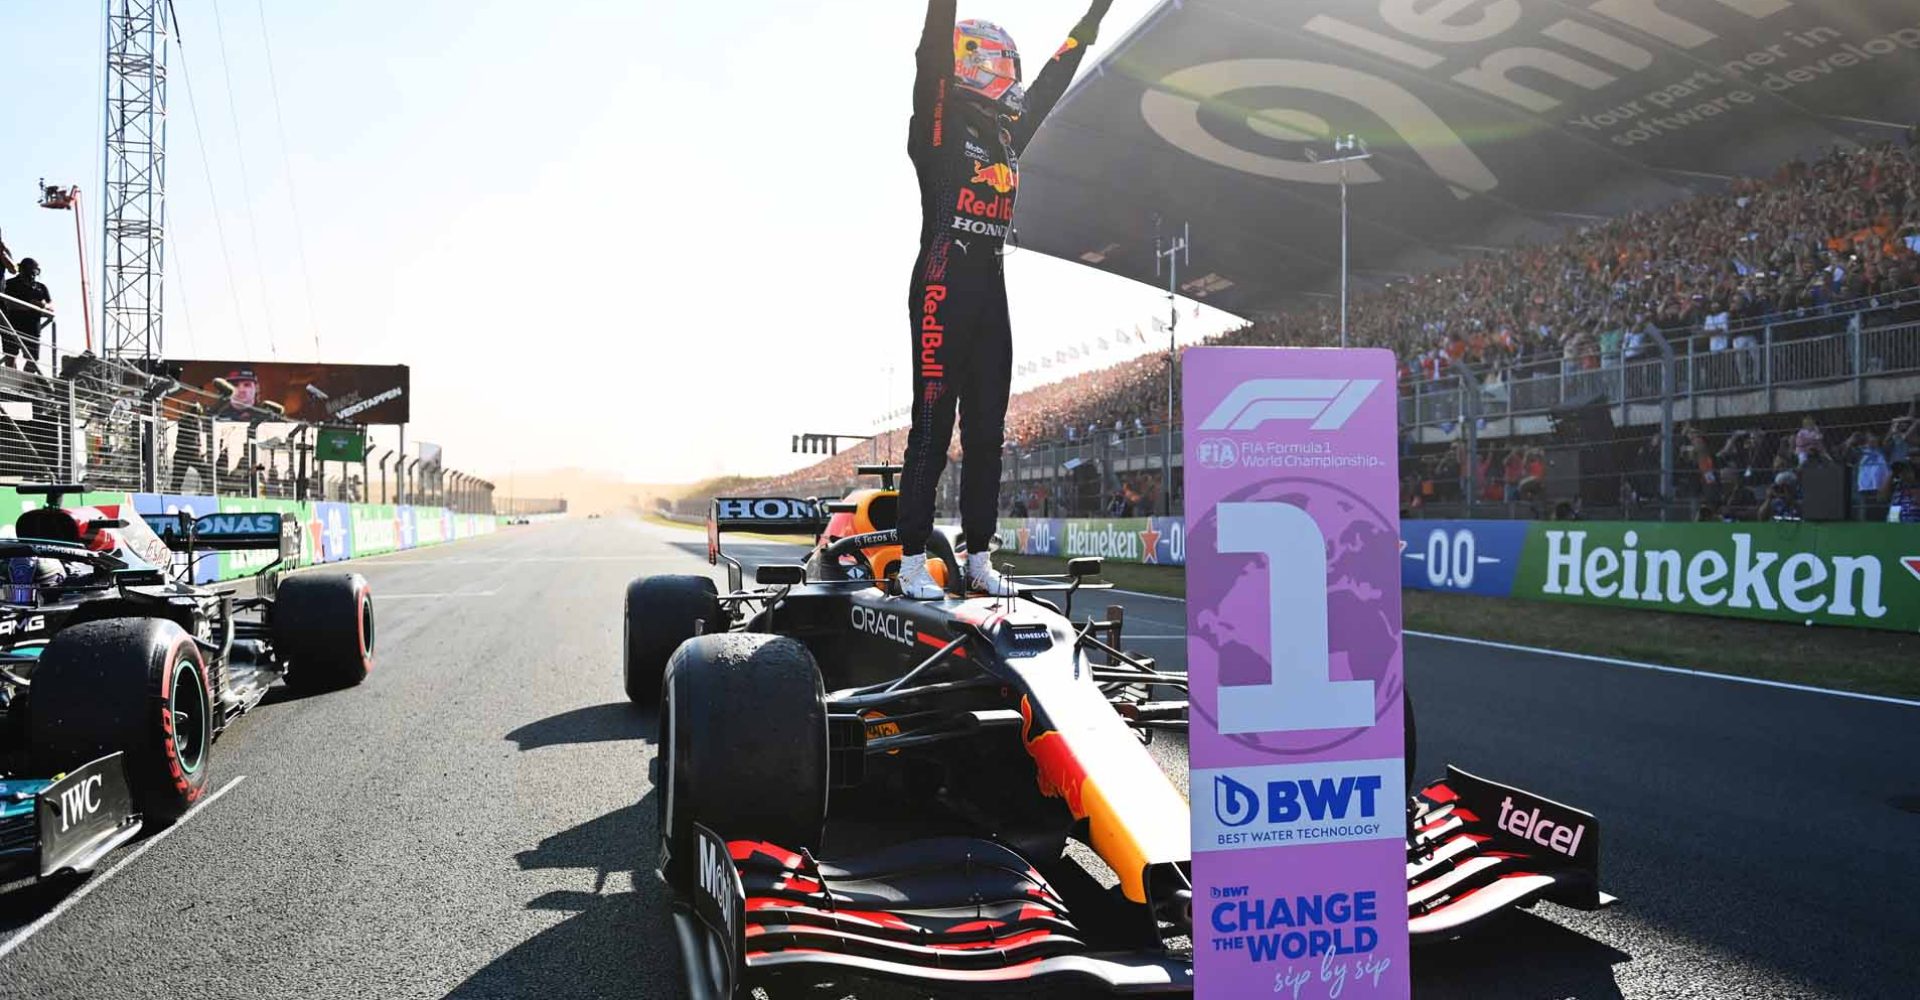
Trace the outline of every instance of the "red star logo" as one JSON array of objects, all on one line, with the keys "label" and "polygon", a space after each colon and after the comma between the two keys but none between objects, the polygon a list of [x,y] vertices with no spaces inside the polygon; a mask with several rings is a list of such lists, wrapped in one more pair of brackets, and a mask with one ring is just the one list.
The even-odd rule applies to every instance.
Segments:
[{"label": "red star logo", "polygon": [[1155,530],[1150,523],[1147,528],[1140,532],[1143,543],[1145,564],[1157,564],[1157,545],[1163,534]]},{"label": "red star logo", "polygon": [[1902,563],[1905,567],[1916,579],[1920,579],[1920,556],[1902,557]]},{"label": "red star logo", "polygon": [[1026,528],[1021,528],[1016,530],[1018,551],[1022,553],[1027,553],[1029,549],[1030,530]]}]

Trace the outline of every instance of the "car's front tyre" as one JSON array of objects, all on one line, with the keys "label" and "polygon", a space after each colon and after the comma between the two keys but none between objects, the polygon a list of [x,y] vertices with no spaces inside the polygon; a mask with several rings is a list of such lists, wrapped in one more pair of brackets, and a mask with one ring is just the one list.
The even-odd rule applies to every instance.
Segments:
[{"label": "car's front tyre", "polygon": [[209,780],[209,759],[216,726],[208,665],[191,636],[171,620],[135,618],[84,622],[61,631],[43,653],[33,672],[28,713],[31,753],[35,770],[51,777],[113,752],[121,752],[134,805],[151,825],[171,823],[205,795]]},{"label": "car's front tyre", "polygon": [[804,645],[790,638],[756,633],[727,633],[694,638],[681,645],[666,668],[659,742],[658,788],[659,827],[669,859],[685,858],[693,840],[693,824],[703,824],[724,839],[754,838],[795,850],[818,848],[825,824],[828,789],[828,736],[825,694],[817,663]]}]

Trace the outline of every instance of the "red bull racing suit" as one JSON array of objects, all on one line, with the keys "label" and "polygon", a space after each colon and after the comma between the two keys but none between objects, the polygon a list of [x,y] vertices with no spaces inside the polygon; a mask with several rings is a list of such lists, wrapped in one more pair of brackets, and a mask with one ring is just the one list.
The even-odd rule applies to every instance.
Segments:
[{"label": "red bull racing suit", "polygon": [[1020,179],[1018,158],[1071,81],[1111,0],[1098,0],[1027,91],[1023,114],[955,86],[955,0],[931,0],[918,50],[909,147],[922,193],[922,232],[909,298],[914,393],[898,524],[904,555],[921,554],[932,529],[936,486],[943,471],[958,406],[963,454],[961,505],[963,531],[980,552],[995,532],[1004,425],[1012,370],[1011,332],[1002,261]]}]

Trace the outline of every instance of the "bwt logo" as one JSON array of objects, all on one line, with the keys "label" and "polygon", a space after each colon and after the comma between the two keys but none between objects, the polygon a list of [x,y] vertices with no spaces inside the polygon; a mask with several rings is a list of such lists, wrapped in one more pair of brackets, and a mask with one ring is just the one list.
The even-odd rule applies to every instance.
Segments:
[{"label": "bwt logo", "polygon": [[1197,443],[1197,461],[1202,467],[1214,469],[1230,469],[1238,466],[1238,450],[1236,444],[1231,439],[1219,438],[1208,438]]},{"label": "bwt logo", "polygon": [[1218,405],[1199,427],[1205,431],[1255,431],[1269,421],[1311,421],[1311,430],[1330,431],[1341,429],[1380,384],[1378,380],[1302,379],[1256,379],[1241,384]]},{"label": "bwt logo", "polygon": [[1216,817],[1225,827],[1243,827],[1252,823],[1264,814],[1267,824],[1290,824],[1304,820],[1319,821],[1375,818],[1382,779],[1373,775],[1318,779],[1280,779],[1266,782],[1264,801],[1258,791],[1228,776],[1215,776],[1214,807]]}]

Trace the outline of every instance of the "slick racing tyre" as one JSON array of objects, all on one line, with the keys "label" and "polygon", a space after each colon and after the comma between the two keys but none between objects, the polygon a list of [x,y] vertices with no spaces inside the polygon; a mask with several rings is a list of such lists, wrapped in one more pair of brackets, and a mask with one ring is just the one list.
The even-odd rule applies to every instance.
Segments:
[{"label": "slick racing tyre", "polygon": [[155,827],[172,822],[205,795],[209,778],[208,759],[215,731],[214,706],[207,664],[191,636],[171,620],[137,618],[90,621],[63,630],[46,648],[33,672],[28,715],[34,771],[52,776],[118,750],[124,753],[125,772],[136,809]]},{"label": "slick racing tyre", "polygon": [[669,659],[682,643],[700,633],[712,634],[724,631],[725,623],[714,582],[709,577],[689,575],[663,575],[636,579],[628,585],[625,602],[623,654],[623,681],[628,698],[637,705],[649,707],[659,704],[663,676]]},{"label": "slick racing tyre", "polygon": [[305,692],[337,690],[361,684],[374,666],[375,624],[370,586],[364,577],[355,573],[302,573],[289,576],[279,584],[270,614],[274,653],[288,668],[286,679],[289,686]]},{"label": "slick racing tyre", "polygon": [[692,848],[694,823],[703,824],[724,839],[750,838],[775,843],[789,850],[816,849],[822,837],[828,796],[827,717],[822,679],[811,652],[792,638],[752,633],[727,633],[694,638],[679,647],[666,668],[659,739],[660,754],[659,785],[654,791],[668,864],[676,868]]}]

